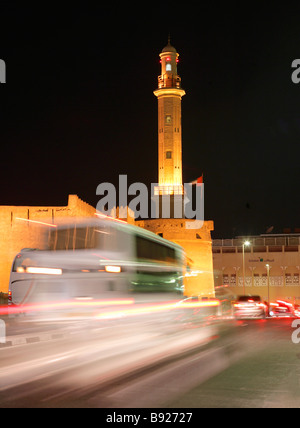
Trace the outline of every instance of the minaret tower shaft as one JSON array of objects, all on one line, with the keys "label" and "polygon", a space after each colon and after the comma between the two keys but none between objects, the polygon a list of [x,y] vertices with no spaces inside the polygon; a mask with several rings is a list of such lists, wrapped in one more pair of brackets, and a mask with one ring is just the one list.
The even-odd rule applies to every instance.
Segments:
[{"label": "minaret tower shaft", "polygon": [[181,117],[181,98],[185,95],[185,91],[181,87],[181,79],[177,73],[177,65],[179,55],[174,47],[170,43],[170,37],[167,45],[160,54],[161,70],[161,74],[158,78],[158,88],[153,92],[158,100],[158,167],[159,175],[158,177],[159,187],[154,189],[156,194],[168,195],[183,194],[182,177],[182,140]]}]

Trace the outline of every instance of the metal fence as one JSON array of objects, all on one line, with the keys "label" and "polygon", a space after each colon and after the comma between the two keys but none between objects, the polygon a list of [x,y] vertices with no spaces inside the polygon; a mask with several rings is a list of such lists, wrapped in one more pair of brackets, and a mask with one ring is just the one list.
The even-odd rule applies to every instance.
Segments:
[{"label": "metal fence", "polygon": [[216,247],[242,247],[242,246],[246,239],[250,242],[252,246],[295,246],[300,245],[300,236],[280,236],[276,237],[260,237],[246,238],[224,239],[216,239],[212,241],[212,245]]}]

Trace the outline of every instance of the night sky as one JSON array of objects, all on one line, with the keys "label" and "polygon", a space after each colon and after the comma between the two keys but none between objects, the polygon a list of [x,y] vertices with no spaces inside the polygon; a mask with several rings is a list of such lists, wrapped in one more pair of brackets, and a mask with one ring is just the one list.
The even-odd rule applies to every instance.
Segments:
[{"label": "night sky", "polygon": [[189,182],[204,174],[205,192],[205,220],[214,220],[213,238],[229,238],[240,235],[265,233],[271,226],[273,233],[280,233],[285,228],[300,228],[300,84],[294,84],[291,79],[293,59],[300,58],[300,8],[289,3],[277,9],[273,6],[264,9],[252,3],[225,5],[221,10],[215,2],[177,4],[153,3],[107,2],[96,7],[91,3],[74,4],[68,9],[52,2],[38,7],[2,1],[0,20],[0,58],[6,62],[8,83],[0,85],[0,130],[1,152],[0,175],[1,180],[0,205],[66,205],[68,194],[75,194],[95,207],[99,199],[96,193],[97,185],[106,181],[118,185],[119,174],[128,174],[128,183],[142,182],[149,186],[158,180],[157,123],[157,99],[153,94],[160,71],[159,54],[171,34],[171,43],[180,54],[178,68],[186,94],[182,100],[183,162],[183,182]]}]

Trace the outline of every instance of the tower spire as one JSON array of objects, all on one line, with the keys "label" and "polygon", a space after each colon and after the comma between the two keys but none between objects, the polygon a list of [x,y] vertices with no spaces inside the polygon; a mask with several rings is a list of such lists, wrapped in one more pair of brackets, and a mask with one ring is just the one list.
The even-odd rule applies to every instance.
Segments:
[{"label": "tower spire", "polygon": [[168,45],[164,47],[160,54],[161,64],[161,74],[158,78],[158,88],[153,92],[158,100],[158,147],[159,157],[158,161],[159,167],[158,187],[155,191],[163,195],[182,194],[182,152],[181,129],[181,98],[185,95],[185,91],[181,87],[181,81],[180,77],[177,73],[177,64],[179,55],[174,47],[170,43],[170,32],[168,38]]}]

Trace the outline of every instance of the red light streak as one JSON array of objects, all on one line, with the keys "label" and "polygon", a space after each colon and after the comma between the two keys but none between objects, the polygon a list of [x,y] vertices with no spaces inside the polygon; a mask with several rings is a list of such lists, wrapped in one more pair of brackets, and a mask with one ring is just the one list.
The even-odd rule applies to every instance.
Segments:
[{"label": "red light streak", "polygon": [[48,303],[36,304],[21,305],[11,306],[0,306],[0,315],[16,314],[21,313],[38,312],[47,310],[51,310],[77,307],[98,307],[115,306],[130,305],[135,303],[133,299],[116,299],[114,300],[103,300],[81,301],[73,301]]},{"label": "red light streak", "polygon": [[277,300],[277,302],[281,303],[290,307],[292,307],[294,306],[290,303],[286,301],[281,300]]},{"label": "red light streak", "polygon": [[136,305],[130,309],[123,309],[100,313],[95,317],[98,319],[113,318],[123,316],[130,316],[141,315],[176,309],[191,309],[205,307],[212,307],[219,306],[220,302],[216,300],[197,302],[182,302],[174,301],[161,303],[141,304],[135,304],[134,299],[95,300],[90,300],[87,298],[78,298],[80,299],[64,302],[45,303],[37,304],[18,305],[6,306],[0,306],[0,315],[36,312],[51,310],[74,308],[96,308],[113,306]]},{"label": "red light streak", "polygon": [[194,303],[186,302],[177,302],[179,301],[172,302],[168,302],[152,304],[143,304],[137,306],[136,308],[102,313],[96,316],[97,319],[102,319],[128,316],[143,315],[159,312],[177,309],[188,309],[206,307],[210,307],[219,306],[220,302],[217,300],[211,300],[213,301],[192,302]]}]

